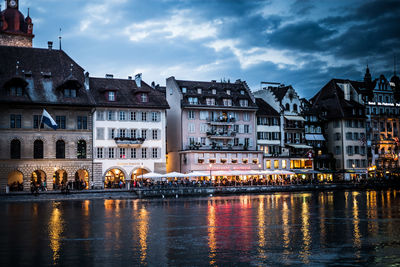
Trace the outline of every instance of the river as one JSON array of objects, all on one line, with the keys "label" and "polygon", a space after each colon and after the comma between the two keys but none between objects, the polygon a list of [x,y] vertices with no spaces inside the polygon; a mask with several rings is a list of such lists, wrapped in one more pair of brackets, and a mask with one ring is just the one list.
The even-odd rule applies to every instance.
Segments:
[{"label": "river", "polygon": [[108,199],[104,200],[21,202],[0,203],[0,266],[28,265],[41,266],[59,265],[78,266],[135,266],[139,265],[158,266],[198,266],[213,265],[217,266],[238,265],[252,266],[307,265],[327,266],[338,265],[375,265],[382,266],[400,263],[400,191],[388,190],[384,191],[344,191],[301,193],[285,193],[215,197],[141,200],[122,200]]}]

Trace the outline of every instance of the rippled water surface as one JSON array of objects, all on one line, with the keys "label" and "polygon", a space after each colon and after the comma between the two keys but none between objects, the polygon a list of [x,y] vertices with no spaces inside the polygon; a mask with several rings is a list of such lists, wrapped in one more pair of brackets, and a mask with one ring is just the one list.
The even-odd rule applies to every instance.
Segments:
[{"label": "rippled water surface", "polygon": [[219,266],[234,265],[275,266],[280,265],[383,265],[400,264],[400,191],[378,191],[350,192],[288,193],[201,198],[188,198],[156,200],[98,200],[22,203],[0,203],[0,266],[23,265],[55,265],[116,266],[139,265],[163,266],[189,265],[194,266],[215,265]]}]

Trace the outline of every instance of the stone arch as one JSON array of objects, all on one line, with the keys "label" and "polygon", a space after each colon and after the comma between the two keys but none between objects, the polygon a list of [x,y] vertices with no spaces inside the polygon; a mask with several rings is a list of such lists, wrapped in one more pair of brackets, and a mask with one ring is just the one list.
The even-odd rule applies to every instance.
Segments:
[{"label": "stone arch", "polygon": [[[135,170],[134,168],[130,174],[130,176],[129,176],[131,180],[134,180],[137,172],[140,170],[143,170],[143,174],[145,174],[150,172],[152,171],[148,168],[144,166],[138,166],[140,167],[136,167]],[[140,173],[141,175],[141,172]]]},{"label": "stone arch", "polygon": [[66,184],[68,183],[68,173],[64,168],[60,168],[56,170],[55,171],[53,175],[53,189],[61,189],[63,183]]},{"label": "stone arch", "polygon": [[80,168],[75,172],[75,176],[74,180],[76,189],[82,190],[83,189],[89,189],[89,183],[90,175],[89,171],[84,168]]},{"label": "stone arch", "polygon": [[125,183],[127,176],[126,170],[118,166],[114,166],[109,168],[104,172],[103,177],[104,188],[118,188],[119,186],[119,181],[121,180],[123,184],[123,187],[125,187]]},{"label": "stone arch", "polygon": [[45,181],[46,181],[47,177],[47,176],[46,172],[41,169],[35,169],[31,174],[30,178],[31,184],[42,186]]},{"label": "stone arch", "polygon": [[23,191],[23,181],[24,176],[22,172],[18,170],[14,170],[8,173],[7,184],[9,186],[9,190],[12,191]]}]

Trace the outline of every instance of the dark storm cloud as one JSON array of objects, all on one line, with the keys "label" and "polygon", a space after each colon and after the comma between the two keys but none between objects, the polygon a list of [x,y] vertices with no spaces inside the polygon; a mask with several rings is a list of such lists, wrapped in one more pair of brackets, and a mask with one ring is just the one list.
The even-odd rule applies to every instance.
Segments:
[{"label": "dark storm cloud", "polygon": [[292,13],[299,15],[306,15],[310,13],[310,12],[315,6],[312,2],[311,0],[297,0],[291,5],[290,9]]},{"label": "dark storm cloud", "polygon": [[318,23],[311,21],[302,21],[295,24],[289,24],[285,26],[280,28],[274,32],[268,35],[269,43],[274,46],[277,47],[292,49],[303,51],[319,51],[323,49],[323,41],[332,36],[335,32],[335,30],[331,30],[320,26]]}]

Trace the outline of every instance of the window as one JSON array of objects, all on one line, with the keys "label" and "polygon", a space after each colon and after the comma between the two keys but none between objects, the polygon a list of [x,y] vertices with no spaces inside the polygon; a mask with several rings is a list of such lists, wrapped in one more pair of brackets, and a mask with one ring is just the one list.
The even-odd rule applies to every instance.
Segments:
[{"label": "window", "polygon": [[56,116],[56,122],[58,126],[59,129],[66,129],[66,116]]},{"label": "window", "polygon": [[10,128],[21,128],[21,115],[19,115],[11,114],[10,117]]},{"label": "window", "polygon": [[[41,115],[34,115],[33,118],[33,128],[37,129],[38,127],[39,129],[39,124],[41,119]],[[41,129],[44,128],[44,124],[42,122],[40,126]]]},{"label": "window", "polygon": [[96,139],[100,140],[104,140],[104,128],[96,128]]},{"label": "window", "polygon": [[121,159],[125,159],[126,157],[126,149],[124,148],[119,148],[119,158]]},{"label": "window", "polygon": [[193,123],[189,123],[188,125],[189,131],[190,133],[194,133],[195,131],[195,124]]},{"label": "window", "polygon": [[341,147],[339,146],[335,146],[335,153],[336,155],[340,155],[341,153]]},{"label": "window", "polygon": [[132,121],[136,121],[137,120],[137,116],[136,112],[130,112],[130,120]]},{"label": "window", "polygon": [[201,145],[206,145],[206,138],[205,137],[201,137]]},{"label": "window", "polygon": [[86,141],[82,140],[79,140],[77,144],[77,158],[80,159],[85,159],[86,157]]},{"label": "window", "polygon": [[13,96],[21,96],[23,95],[23,91],[22,87],[18,86],[19,87],[11,87],[10,90],[10,95]]},{"label": "window", "polygon": [[187,93],[187,88],[186,87],[182,87],[182,93]]},{"label": "window", "polygon": [[135,159],[136,157],[137,159],[137,149],[135,148],[131,148],[131,158]]},{"label": "window", "polygon": [[103,148],[102,147],[98,147],[97,150],[97,158],[103,158]]},{"label": "window", "polygon": [[114,139],[116,137],[115,134],[115,129],[110,129],[109,127],[109,139]]},{"label": "window", "polygon": [[113,91],[109,91],[107,95],[107,100],[110,101],[115,101],[115,92]]},{"label": "window", "polygon": [[245,112],[244,114],[243,112],[243,120],[246,121],[250,121],[250,117],[249,113]]},{"label": "window", "polygon": [[274,160],[274,169],[279,169],[279,160]]},{"label": "window", "polygon": [[244,92],[244,90],[240,90],[240,94],[242,95],[246,94]]},{"label": "window", "polygon": [[352,146],[348,146],[346,147],[347,153],[347,155],[353,155],[353,147]]},{"label": "window", "polygon": [[248,100],[244,99],[241,99],[239,102],[241,107],[248,107]]},{"label": "window", "polygon": [[340,126],[340,124],[338,120],[335,120],[334,123],[334,128],[339,128]]},{"label": "window", "polygon": [[216,89],[212,89],[212,94],[216,94]]},{"label": "window", "polygon": [[223,99],[223,105],[226,106],[232,106],[232,99]]},{"label": "window", "polygon": [[126,129],[119,129],[118,137],[125,138],[126,136]]},{"label": "window", "polygon": [[198,98],[196,97],[188,97],[188,100],[189,104],[196,105],[198,104]]},{"label": "window", "polygon": [[271,160],[267,160],[266,163],[266,169],[271,169]]},{"label": "window", "polygon": [[198,94],[202,94],[202,89],[201,88],[197,88],[197,92]]},{"label": "window", "polygon": [[144,139],[148,138],[147,137],[147,130],[146,129],[142,129],[141,133],[142,135],[140,136]]},{"label": "window", "polygon": [[152,132],[152,138],[153,140],[157,140],[158,138],[158,130],[157,129],[153,129]]},{"label": "window", "polygon": [[141,117],[142,121],[147,121],[147,113],[146,112],[142,112],[142,116]]},{"label": "window", "polygon": [[245,138],[244,141],[244,146],[248,147],[249,145],[249,138]]},{"label": "window", "polygon": [[10,158],[13,159],[20,159],[21,153],[20,154],[21,148],[21,144],[19,140],[17,139],[15,139],[11,141],[10,148]]},{"label": "window", "polygon": [[195,111],[193,110],[189,110],[188,113],[188,119],[195,119]]},{"label": "window", "polygon": [[41,140],[35,140],[34,143],[34,150],[33,148],[34,153],[33,157],[34,159],[38,159],[43,158],[44,153],[43,152],[43,141]]},{"label": "window", "polygon": [[206,105],[215,105],[215,99],[213,98],[206,98]]},{"label": "window", "polygon": [[77,129],[87,129],[87,117],[85,116],[78,116],[77,119]]},{"label": "window", "polygon": [[282,169],[286,169],[287,165],[287,161],[286,160],[282,160]]},{"label": "window", "polygon": [[227,95],[231,95],[231,90],[227,89],[226,92]]},{"label": "window", "polygon": [[206,124],[200,124],[200,132],[202,133],[206,133],[208,129],[208,125]]},{"label": "window", "polygon": [[113,111],[108,111],[108,114],[107,119],[110,120],[115,120],[115,114],[114,116],[115,112]]},{"label": "window", "polygon": [[200,111],[200,120],[207,120],[208,118],[208,112],[206,111]]},{"label": "window", "polygon": [[141,96],[141,102],[144,103],[148,102],[148,94],[146,93],[142,93]]},{"label": "window", "polygon": [[341,136],[340,133],[335,133],[335,140],[337,141],[341,140]]},{"label": "window", "polygon": [[354,132],[353,135],[353,140],[359,140],[359,136],[357,132]]},{"label": "window", "polygon": [[249,125],[244,125],[244,133],[249,133]]},{"label": "window", "polygon": [[75,98],[77,94],[76,93],[76,89],[71,89],[67,88],[65,89],[64,90],[64,97],[69,98]]},{"label": "window", "polygon": [[347,132],[346,135],[346,140],[352,140],[352,136],[353,136],[351,132]]},{"label": "window", "polygon": [[152,112],[152,122],[157,122],[158,120],[158,112]]},{"label": "window", "polygon": [[98,121],[103,121],[104,119],[104,112],[102,111],[96,111],[96,117]]},{"label": "window", "polygon": [[108,148],[108,158],[114,158],[115,156],[115,148],[110,148],[112,147]]},{"label": "window", "polygon": [[142,148],[141,150],[142,154],[142,158],[145,159],[147,158],[147,148]]},{"label": "window", "polygon": [[158,149],[156,148],[152,148],[152,158],[158,158]]},{"label": "window", "polygon": [[133,138],[137,138],[137,130],[135,129],[131,129],[130,132],[130,137]]},{"label": "window", "polygon": [[289,111],[290,109],[290,107],[288,103],[285,105],[285,110]]},{"label": "window", "polygon": [[65,142],[62,140],[58,140],[56,143],[56,158],[65,158]]},{"label": "window", "polygon": [[126,112],[122,111],[120,111],[119,114],[119,120],[121,121],[125,121],[126,119]]},{"label": "window", "polygon": [[298,108],[297,104],[293,104],[293,112],[298,112]]}]

